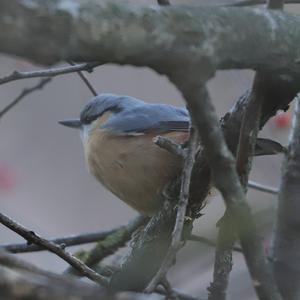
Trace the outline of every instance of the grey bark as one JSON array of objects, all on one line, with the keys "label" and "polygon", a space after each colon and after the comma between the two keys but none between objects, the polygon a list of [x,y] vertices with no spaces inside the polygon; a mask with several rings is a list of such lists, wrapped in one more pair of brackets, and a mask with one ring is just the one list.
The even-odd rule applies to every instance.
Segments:
[{"label": "grey bark", "polygon": [[[0,52],[21,56],[42,64],[51,64],[61,60],[94,61],[149,66],[162,73],[170,70],[174,65],[192,63],[213,75],[214,69],[244,68],[300,74],[299,68],[300,50],[297,46],[300,42],[300,17],[282,12],[268,11],[264,9],[193,7],[182,6],[154,7],[134,6],[118,4],[100,4],[93,0],[86,1],[74,0],[71,7],[68,0],[38,1],[2,0],[0,4],[1,17],[0,22]],[[253,42],[260,47],[253,47]]]}]

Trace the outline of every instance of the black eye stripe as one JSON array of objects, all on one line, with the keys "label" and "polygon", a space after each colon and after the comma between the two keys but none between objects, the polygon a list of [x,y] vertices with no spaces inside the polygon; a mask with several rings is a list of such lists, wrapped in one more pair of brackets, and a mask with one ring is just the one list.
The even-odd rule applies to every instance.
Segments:
[{"label": "black eye stripe", "polygon": [[84,124],[89,124],[93,121],[102,116],[105,112],[109,111],[115,113],[122,111],[122,101],[119,100],[120,97],[118,97],[108,94],[103,94],[101,97],[101,95],[96,97],[89,102],[83,109],[80,115],[80,119],[83,125]]}]

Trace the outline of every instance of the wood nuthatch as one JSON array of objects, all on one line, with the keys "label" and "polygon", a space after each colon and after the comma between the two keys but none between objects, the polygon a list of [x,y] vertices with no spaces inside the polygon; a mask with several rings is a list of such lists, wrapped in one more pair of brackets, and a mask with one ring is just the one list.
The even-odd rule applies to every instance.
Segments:
[{"label": "wood nuthatch", "polygon": [[83,109],[79,119],[62,121],[59,123],[66,126],[80,129],[80,134],[84,147],[85,157],[90,173],[112,193],[142,214],[151,215],[157,211],[161,205],[158,197],[167,183],[178,175],[182,167],[182,159],[158,146],[153,142],[153,138],[158,135],[173,139],[177,143],[183,143],[188,139],[189,123],[189,115],[187,109],[165,104],[149,104],[132,97],[107,94],[102,94],[92,99]]},{"label": "wood nuthatch", "polygon": [[[165,104],[149,104],[132,97],[109,94],[102,94],[92,99],[83,109],[79,119],[73,120],[59,121],[62,125],[80,129],[81,138],[84,146],[85,157],[90,173],[108,189],[119,198],[141,213],[147,215],[153,215],[161,206],[159,195],[163,190],[167,183],[178,176],[182,168],[182,159],[158,146],[153,142],[153,138],[158,135],[172,139],[177,143],[181,144],[187,141],[189,134],[190,118],[187,109]],[[257,139],[255,155],[264,155],[280,153],[286,151],[279,143],[266,139]]]}]

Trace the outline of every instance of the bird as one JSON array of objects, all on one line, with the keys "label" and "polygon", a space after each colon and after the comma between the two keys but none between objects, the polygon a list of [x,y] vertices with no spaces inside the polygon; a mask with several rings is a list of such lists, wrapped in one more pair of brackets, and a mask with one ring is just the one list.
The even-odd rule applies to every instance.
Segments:
[{"label": "bird", "polygon": [[[80,135],[83,145],[86,164],[90,173],[107,189],[120,199],[143,215],[151,216],[157,212],[162,206],[161,194],[168,183],[179,176],[183,166],[183,158],[160,147],[154,143],[153,139],[159,135],[170,139],[176,143],[182,145],[186,143],[189,137],[190,123],[190,116],[188,110],[184,107],[179,107],[167,104],[155,103],[148,103],[130,96],[102,93],[93,98],[83,107],[79,118],[60,121],[58,122],[62,125],[80,130]],[[256,147],[257,155],[264,155],[282,152],[282,147],[279,143],[266,139],[258,139]]]},{"label": "bird", "polygon": [[183,162],[182,158],[156,145],[152,140],[157,136],[166,137],[181,145],[188,140],[189,135],[190,117],[186,108],[165,104],[148,103],[130,96],[107,94],[100,94],[88,102],[82,110],[78,119],[60,121],[59,123],[65,126],[79,129],[84,149],[85,160],[89,171],[101,184],[116,196],[143,215],[151,216],[160,209],[162,204],[159,196],[167,184],[178,176],[182,168]]}]

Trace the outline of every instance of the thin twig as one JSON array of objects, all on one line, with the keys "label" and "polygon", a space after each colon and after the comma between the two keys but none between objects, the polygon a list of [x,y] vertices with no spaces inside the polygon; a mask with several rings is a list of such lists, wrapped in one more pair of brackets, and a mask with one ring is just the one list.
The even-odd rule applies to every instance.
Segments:
[{"label": "thin twig", "polygon": [[[60,238],[50,239],[49,241],[58,245],[65,247],[79,245],[96,242],[104,239],[112,234],[121,230],[127,230],[128,232],[132,232],[142,224],[146,218],[144,217],[137,217],[126,225],[121,226],[114,229],[105,231],[69,236]],[[17,243],[19,244],[14,244],[0,245],[0,251],[2,250],[7,251],[13,253],[21,253],[43,251],[48,249],[35,244],[28,245],[28,243]]]},{"label": "thin twig", "polygon": [[28,272],[49,277],[60,277],[60,275],[41,269],[25,261],[20,259],[16,256],[5,252],[4,251],[0,251],[0,265],[5,266],[9,268],[23,270],[28,271]]},{"label": "thin twig", "polygon": [[153,138],[153,142],[160,147],[180,157],[184,158],[186,153],[185,151],[180,144],[178,144],[171,139],[166,137],[158,136],[157,136]]},{"label": "thin twig", "polygon": [[30,243],[34,243],[54,253],[60,257],[67,262],[77,270],[83,275],[95,282],[99,283],[103,285],[107,285],[108,279],[100,275],[93,270],[88,267],[78,259],[67,252],[61,247],[39,236],[32,231],[29,230],[24,227],[3,214],[0,213],[0,223],[7,227],[21,236],[25,239]]},{"label": "thin twig", "polygon": [[[77,73],[79,76],[83,81],[94,96],[97,96],[98,94],[96,90],[88,79],[83,73],[80,69],[78,72],[77,70]],[[75,65],[77,64],[72,61],[66,61],[72,66],[77,66]]]},{"label": "thin twig", "polygon": [[79,71],[83,71],[92,72],[94,68],[100,65],[102,65],[102,63],[96,62],[88,62],[90,63],[86,63],[78,64],[74,66],[69,66],[59,67],[42,70],[41,70],[26,72],[15,71],[11,74],[5,77],[1,78],[0,79],[0,85],[6,83],[17,80],[24,79],[39,77],[55,77],[55,76],[67,74],[72,73]]},{"label": "thin twig", "polygon": [[45,78],[41,80],[40,80],[38,84],[35,85],[30,88],[25,88],[19,95],[19,96],[10,103],[3,109],[0,112],[0,119],[8,112],[14,107],[26,96],[34,91],[42,89],[46,84],[50,82],[52,78]]},{"label": "thin twig", "polygon": [[190,129],[190,136],[188,144],[187,153],[184,164],[182,175],[180,193],[177,211],[176,221],[172,235],[172,241],[165,258],[161,265],[160,269],[153,278],[145,290],[145,292],[149,293],[154,291],[158,284],[164,279],[176,256],[177,251],[181,248],[182,244],[181,237],[182,239],[182,231],[183,229],[187,206],[189,198],[189,189],[191,176],[194,163],[195,155],[198,144],[198,135],[196,130],[192,126]]},{"label": "thin twig", "polygon": [[[213,240],[209,239],[205,237],[198,236],[193,234],[191,234],[187,239],[187,240],[192,241],[199,242],[207,245],[212,247],[216,247],[217,246],[217,242]],[[240,247],[236,246],[234,246],[233,249],[234,251],[242,253],[242,249]]]},{"label": "thin twig", "polygon": [[260,183],[253,181],[248,181],[248,187],[256,190],[264,192],[275,195],[278,195],[279,191],[279,190],[280,189],[265,185],[264,185]]}]

